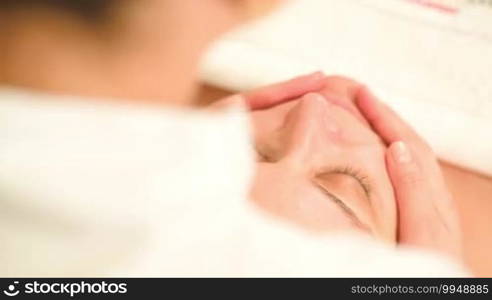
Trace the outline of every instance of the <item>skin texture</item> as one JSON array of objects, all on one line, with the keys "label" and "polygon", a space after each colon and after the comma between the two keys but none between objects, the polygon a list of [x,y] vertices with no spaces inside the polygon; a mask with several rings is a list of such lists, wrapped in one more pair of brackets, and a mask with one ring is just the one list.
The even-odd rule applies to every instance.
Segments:
[{"label": "skin texture", "polygon": [[[360,115],[356,116],[351,111],[355,106],[349,102],[342,106],[329,101],[320,94],[308,94],[298,100],[281,105],[269,109],[253,112],[252,117],[255,130],[255,142],[258,155],[258,170],[252,194],[254,201],[262,208],[277,216],[300,225],[309,230],[321,232],[336,230],[360,230],[392,243],[396,242],[396,208],[392,189],[385,165],[385,147],[367,124],[359,119]],[[335,98],[337,92],[328,87],[323,90],[323,94]],[[330,197],[327,193],[333,194],[337,199]],[[361,186],[359,179],[365,186]]]}]

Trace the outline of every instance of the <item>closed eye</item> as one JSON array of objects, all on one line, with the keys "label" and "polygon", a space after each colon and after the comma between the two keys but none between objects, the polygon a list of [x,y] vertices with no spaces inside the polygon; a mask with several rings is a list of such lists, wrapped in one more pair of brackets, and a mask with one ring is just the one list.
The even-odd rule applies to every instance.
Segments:
[{"label": "closed eye", "polygon": [[361,221],[359,217],[357,216],[353,210],[346,205],[344,201],[341,200],[333,194],[328,191],[323,187],[315,182],[315,186],[332,201],[338,206],[339,206],[346,216],[348,216],[355,225],[359,228],[369,233],[373,232],[372,231],[368,225]]},{"label": "closed eye", "polygon": [[[350,218],[358,227],[368,231],[370,227],[361,220],[368,220],[362,216],[367,216],[364,209],[371,207],[371,187],[368,178],[361,172],[351,167],[337,167],[335,168],[328,168],[317,174],[313,182],[315,186],[342,210],[344,214]],[[362,215],[357,214],[362,212]],[[356,210],[353,209],[355,206]]]},{"label": "closed eye", "polygon": [[335,167],[324,170],[316,175],[317,178],[322,178],[327,175],[338,174],[349,176],[355,180],[359,184],[368,200],[369,202],[371,199],[371,186],[368,179],[368,176],[364,175],[361,171],[349,166],[343,167]]}]

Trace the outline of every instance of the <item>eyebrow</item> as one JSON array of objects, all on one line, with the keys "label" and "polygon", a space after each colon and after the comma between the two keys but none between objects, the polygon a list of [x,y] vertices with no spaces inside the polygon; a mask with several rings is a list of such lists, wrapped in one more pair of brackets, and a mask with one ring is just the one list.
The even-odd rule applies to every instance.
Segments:
[{"label": "eyebrow", "polygon": [[[326,188],[315,182],[314,181],[314,185],[333,202],[338,206],[339,206],[346,216],[350,218],[356,225],[359,228],[370,233],[372,232],[372,231],[369,226],[361,221],[357,216],[352,209],[351,209],[341,200],[336,196],[327,190]],[[360,184],[360,181],[356,178],[355,177],[350,175],[351,174],[339,173],[355,178]]]}]

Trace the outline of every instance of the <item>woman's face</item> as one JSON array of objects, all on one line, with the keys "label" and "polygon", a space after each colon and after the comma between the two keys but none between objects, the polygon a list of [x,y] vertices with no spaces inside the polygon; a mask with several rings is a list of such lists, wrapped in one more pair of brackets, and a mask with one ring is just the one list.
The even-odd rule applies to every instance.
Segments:
[{"label": "woman's face", "polygon": [[335,81],[322,92],[323,97],[314,94],[267,110],[253,112],[256,149],[258,153],[258,171],[252,194],[254,201],[269,212],[294,222],[310,230],[319,231],[350,229],[360,230],[390,242],[396,242],[396,206],[392,187],[385,166],[385,147],[358,113],[350,98],[350,86],[341,78],[338,85]]}]

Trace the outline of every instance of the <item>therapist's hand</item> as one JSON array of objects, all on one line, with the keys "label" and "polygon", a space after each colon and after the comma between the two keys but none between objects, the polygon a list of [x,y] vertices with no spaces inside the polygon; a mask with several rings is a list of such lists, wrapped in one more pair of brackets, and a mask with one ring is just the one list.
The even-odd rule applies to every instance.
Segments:
[{"label": "therapist's hand", "polygon": [[234,103],[239,102],[245,103],[251,110],[266,109],[298,98],[308,93],[314,92],[318,92],[326,86],[327,82],[327,77],[321,72],[317,72],[315,73],[298,77],[287,81],[264,87],[243,93],[234,95],[221,100],[215,103],[210,107],[217,108],[225,107]]},{"label": "therapist's hand", "polygon": [[426,248],[446,253],[461,260],[462,252],[461,231],[459,223],[457,210],[450,192],[447,188],[437,160],[433,152],[426,142],[392,110],[387,106],[375,98],[366,87],[359,91],[357,98],[358,107],[375,131],[389,146],[386,159],[388,171],[393,185],[399,212],[399,243],[405,245]]}]

